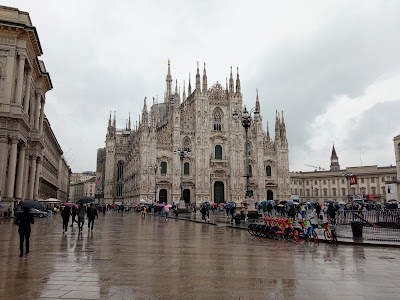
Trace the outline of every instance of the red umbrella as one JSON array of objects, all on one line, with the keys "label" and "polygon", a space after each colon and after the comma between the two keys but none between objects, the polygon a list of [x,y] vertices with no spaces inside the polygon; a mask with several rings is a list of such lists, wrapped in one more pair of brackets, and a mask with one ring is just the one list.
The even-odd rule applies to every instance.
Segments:
[{"label": "red umbrella", "polygon": [[64,206],[69,206],[73,207],[74,206],[78,206],[74,203],[65,203],[61,205]]}]

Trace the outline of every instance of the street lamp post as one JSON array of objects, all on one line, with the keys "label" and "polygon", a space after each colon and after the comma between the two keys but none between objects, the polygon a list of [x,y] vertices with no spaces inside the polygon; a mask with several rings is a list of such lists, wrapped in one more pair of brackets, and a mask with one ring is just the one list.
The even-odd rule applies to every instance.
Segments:
[{"label": "street lamp post", "polygon": [[183,202],[184,202],[183,191],[183,181],[184,169],[183,162],[185,157],[187,157],[190,152],[190,150],[185,148],[180,148],[177,150],[173,152],[177,154],[178,154],[180,158],[181,162],[181,172],[180,189],[180,201]]},{"label": "street lamp post", "polygon": [[[252,118],[251,116],[252,112],[254,115],[254,119],[256,122],[260,119],[259,112],[256,108],[252,108],[249,113],[246,108],[245,106],[244,109],[242,113],[242,126],[245,128],[246,145],[246,189],[245,198],[249,198],[251,197],[250,184],[250,178],[251,176],[249,170],[249,166],[248,147],[248,130],[250,127]],[[233,120],[234,120],[236,124],[239,120],[239,116],[236,110],[233,114]]]},{"label": "street lamp post", "polygon": [[[155,166],[150,166],[150,168],[154,170],[155,185],[154,192],[154,201],[157,202],[156,200],[157,188],[157,180],[156,182],[157,177],[155,176],[157,176],[157,172],[159,168],[159,166],[157,165],[153,165]],[[152,202],[153,204],[153,201]]]},{"label": "street lamp post", "polygon": [[346,177],[347,181],[348,195],[348,202],[351,202],[352,203],[350,195],[350,187],[349,180],[352,175],[353,177],[353,174],[348,172],[344,173],[343,172],[342,176]]}]

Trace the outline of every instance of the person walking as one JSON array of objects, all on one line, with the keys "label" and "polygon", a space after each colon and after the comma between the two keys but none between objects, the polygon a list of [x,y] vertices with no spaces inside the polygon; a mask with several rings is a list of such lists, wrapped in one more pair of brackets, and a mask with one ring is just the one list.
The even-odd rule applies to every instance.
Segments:
[{"label": "person walking", "polygon": [[228,203],[226,201],[225,207],[226,213],[226,217],[229,218],[229,214],[230,208]]},{"label": "person walking", "polygon": [[19,257],[23,257],[23,249],[24,239],[26,243],[26,250],[25,254],[29,254],[30,250],[29,249],[29,242],[31,230],[31,224],[34,224],[34,220],[32,214],[29,213],[30,209],[25,207],[23,210],[22,214],[18,214],[14,222],[15,225],[19,226],[19,230],[18,230],[20,237],[20,253]]},{"label": "person walking", "polygon": [[68,225],[71,214],[71,208],[69,206],[65,206],[62,210],[61,212],[61,216],[63,221],[63,232],[67,232]]},{"label": "person walking", "polygon": [[243,213],[245,217],[245,222],[249,221],[248,220],[248,206],[249,205],[245,204],[243,209]]},{"label": "person walking", "polygon": [[70,227],[73,227],[74,222],[76,222],[77,224],[76,218],[77,210],[76,206],[73,206],[71,212],[72,219],[72,223],[71,223]]},{"label": "person walking", "polygon": [[87,209],[88,225],[88,231],[89,229],[93,230],[94,220],[96,216],[98,218],[97,208],[93,207],[93,203],[91,203],[89,208]]},{"label": "person walking", "polygon": [[196,203],[194,203],[193,206],[193,214],[196,215],[197,210]]},{"label": "person walking", "polygon": [[147,211],[146,206],[143,206],[141,213],[142,217],[146,218],[144,217],[146,217],[146,213]]},{"label": "person walking", "polygon": [[81,233],[83,228],[85,218],[86,210],[81,201],[77,210],[78,221],[79,233]]},{"label": "person walking", "polygon": [[158,211],[159,219],[161,219],[162,215],[163,207],[162,206],[158,206]]},{"label": "person walking", "polygon": [[165,206],[164,205],[165,217],[166,221],[168,221],[169,211],[169,207]]},{"label": "person walking", "polygon": [[200,209],[200,212],[202,216],[202,221],[206,222],[207,210],[205,205],[202,205]]},{"label": "person walking", "polygon": [[306,211],[305,205],[301,205],[301,214],[303,221],[305,219]]},{"label": "person walking", "polygon": [[235,210],[236,209],[235,205],[232,205],[229,210],[229,212],[231,216],[231,223],[233,223]]}]

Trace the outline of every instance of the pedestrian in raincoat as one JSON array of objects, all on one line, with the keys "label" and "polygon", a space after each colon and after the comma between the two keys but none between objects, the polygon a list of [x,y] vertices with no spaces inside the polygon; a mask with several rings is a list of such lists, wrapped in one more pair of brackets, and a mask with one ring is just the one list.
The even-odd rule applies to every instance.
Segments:
[{"label": "pedestrian in raincoat", "polygon": [[206,218],[207,214],[207,209],[205,205],[202,205],[200,211],[202,215],[202,219],[205,223],[207,218],[207,216]]}]

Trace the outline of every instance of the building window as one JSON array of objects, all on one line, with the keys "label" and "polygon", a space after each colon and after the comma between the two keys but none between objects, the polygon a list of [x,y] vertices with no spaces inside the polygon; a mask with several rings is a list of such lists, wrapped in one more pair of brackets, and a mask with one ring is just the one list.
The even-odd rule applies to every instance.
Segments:
[{"label": "building window", "polygon": [[361,178],[361,183],[364,183],[364,178]]},{"label": "building window", "polygon": [[214,130],[216,131],[220,131],[222,130],[221,119],[221,112],[218,110],[216,110],[214,114]]},{"label": "building window", "polygon": [[335,184],[335,179],[332,179],[332,184]]},{"label": "building window", "polygon": [[352,195],[355,195],[356,191],[356,188],[351,188]]},{"label": "building window", "polygon": [[298,189],[296,187],[295,192],[295,193],[293,194],[298,195]]},{"label": "building window", "polygon": [[222,159],[222,146],[218,145],[216,145],[215,148],[215,159]]},{"label": "building window", "polygon": [[383,176],[381,179],[381,182],[384,182],[385,180],[385,178]]},{"label": "building window", "polygon": [[269,177],[271,176],[271,168],[268,164],[268,166],[266,166],[266,176]]},{"label": "building window", "polygon": [[323,184],[325,185],[326,184],[326,180],[323,180]]},{"label": "building window", "polygon": [[249,163],[249,167],[248,165],[249,169],[249,175],[252,176],[252,167]]},{"label": "building window", "polygon": [[247,143],[247,149],[249,157],[250,156],[252,152],[252,147],[250,142]]},{"label": "building window", "polygon": [[306,184],[307,185],[309,185],[309,181],[307,179]]},{"label": "building window", "polygon": [[343,185],[345,182],[345,180],[343,179],[341,181]]},{"label": "building window", "polygon": [[167,163],[165,162],[161,162],[160,167],[161,165],[161,174],[165,174],[163,175],[167,174]]},{"label": "building window", "polygon": [[381,187],[382,191],[382,194],[385,195],[386,194],[386,190],[385,187]]},{"label": "building window", "polygon": [[315,180],[314,183],[316,186],[318,184],[317,180]]},{"label": "building window", "polygon": [[306,195],[309,196],[310,196],[310,190],[308,189],[306,189]]},{"label": "building window", "polygon": [[314,192],[315,192],[315,196],[318,196],[318,189],[315,189]]},{"label": "building window", "polygon": [[371,179],[371,183],[374,183],[376,181],[373,179],[376,179],[372,177]]},{"label": "building window", "polygon": [[185,138],[183,144],[184,151],[190,152],[190,142],[189,138]]},{"label": "building window", "polygon": [[117,165],[117,188],[116,193],[117,197],[121,197],[122,196],[123,186],[123,162],[121,161],[119,161]]},{"label": "building window", "polygon": [[327,196],[327,189],[325,189],[327,188],[323,189],[324,196]]},{"label": "building window", "polygon": [[375,195],[376,193],[376,188],[375,187],[371,187],[372,193],[373,194]]},{"label": "building window", "polygon": [[332,195],[335,196],[336,196],[336,188],[333,188],[332,191]]},{"label": "building window", "polygon": [[342,190],[342,196],[345,196],[346,194],[346,189],[344,188],[340,189]]},{"label": "building window", "polygon": [[185,175],[189,175],[189,164],[190,163],[186,162],[184,164],[184,173]]}]

